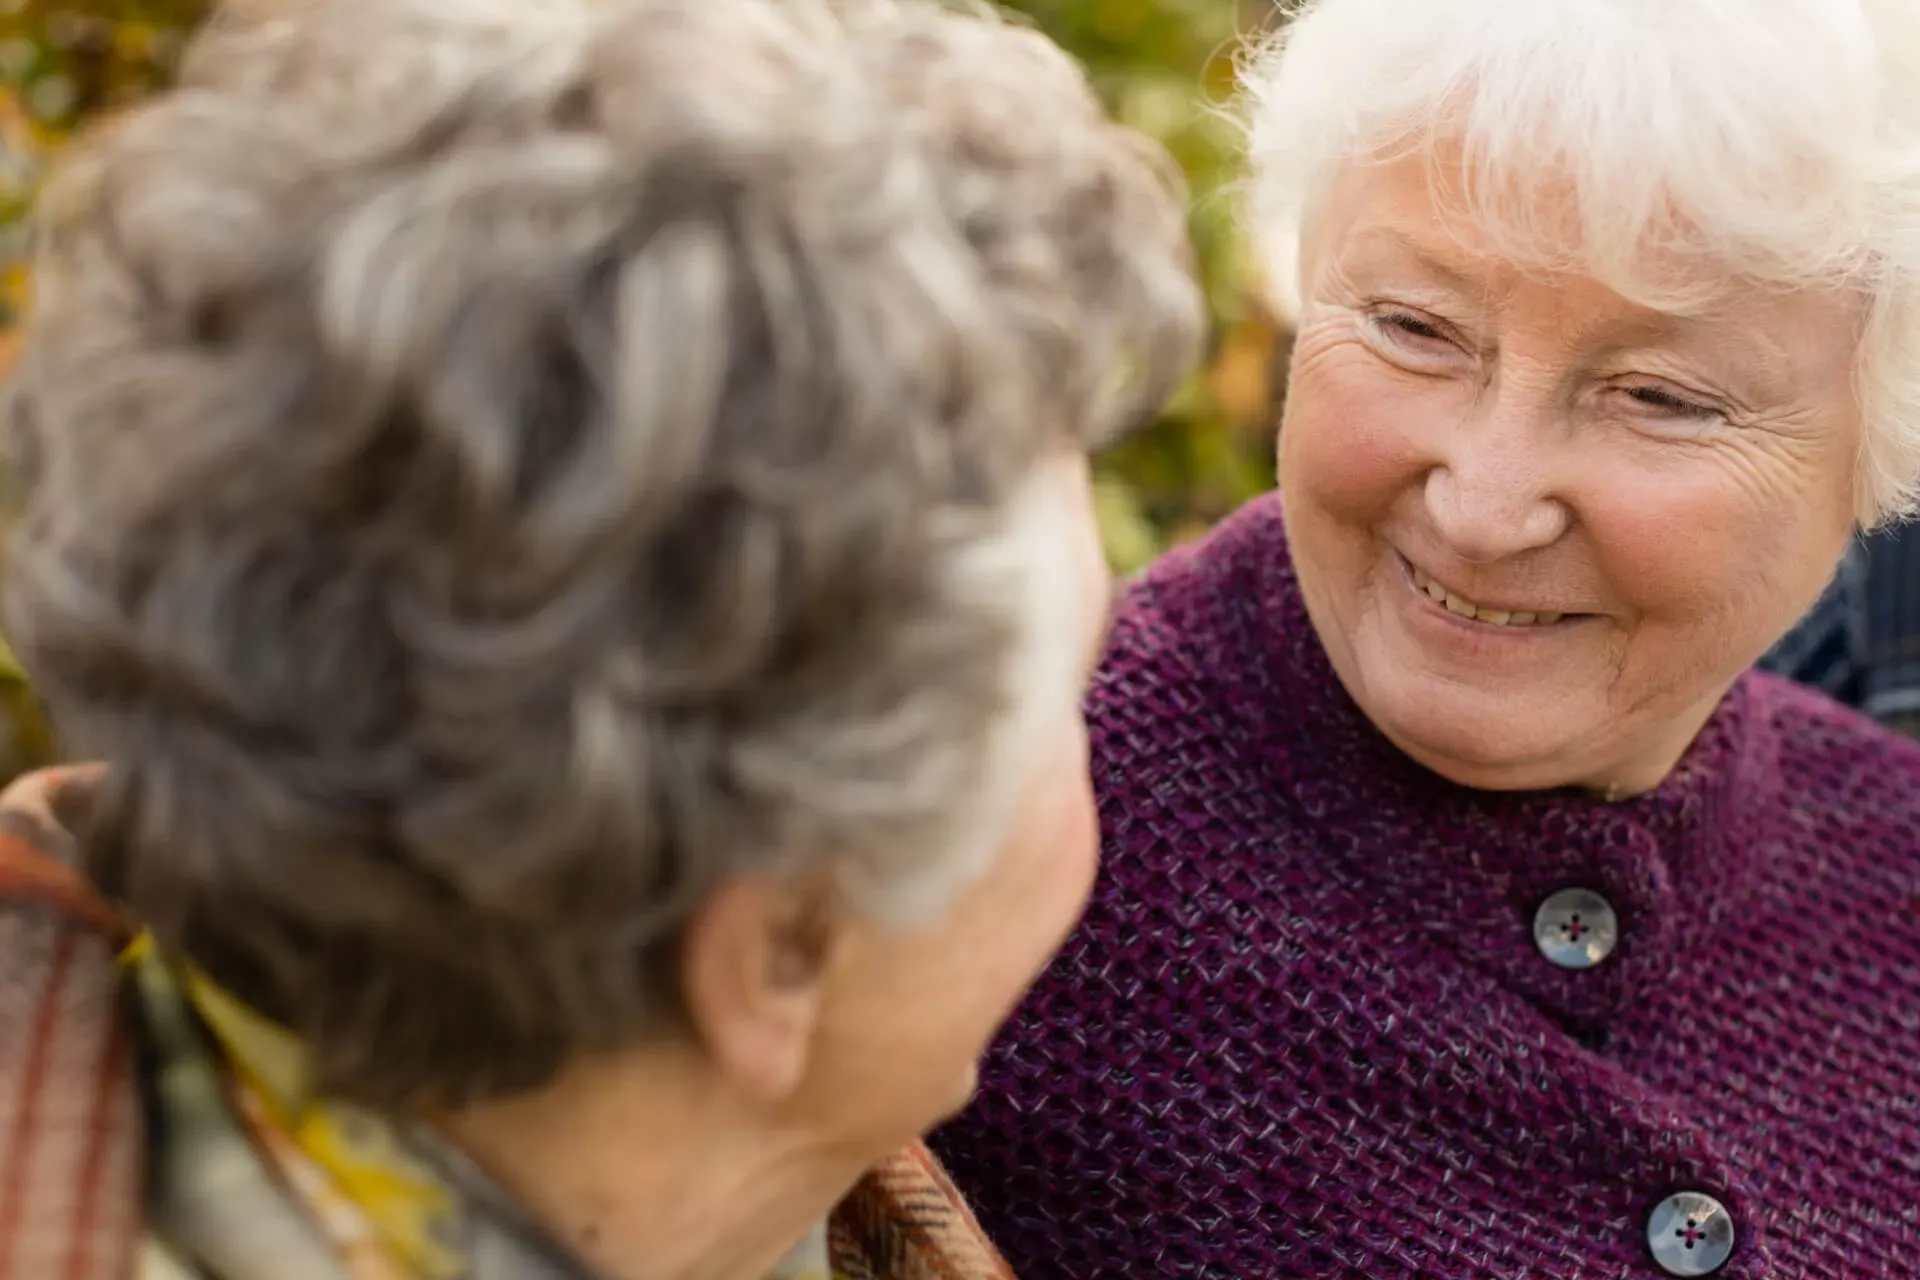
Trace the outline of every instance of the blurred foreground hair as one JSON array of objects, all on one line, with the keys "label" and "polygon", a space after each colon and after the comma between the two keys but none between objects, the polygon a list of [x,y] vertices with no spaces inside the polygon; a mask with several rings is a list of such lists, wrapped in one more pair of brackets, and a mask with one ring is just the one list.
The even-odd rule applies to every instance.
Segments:
[{"label": "blurred foreground hair", "polygon": [[998,846],[1027,758],[1008,735],[1033,699],[1078,696],[1033,676],[1055,604],[1030,567],[1049,518],[1018,499],[1041,457],[1105,440],[1154,409],[1190,367],[1202,324],[1177,175],[1165,155],[1107,120],[1071,61],[1035,33],[919,4],[735,0],[258,0],[223,12],[190,53],[179,89],[76,149],[42,199],[37,315],[14,387],[10,428],[25,499],[4,583],[8,629],[74,752],[112,762],[88,843],[98,883],[213,976],[311,1042],[322,1088],[373,1103],[466,1100],[541,1083],[571,1054],[623,1045],[671,1020],[679,927],[712,886],[734,873],[831,874],[862,909],[906,923],[939,909]]}]

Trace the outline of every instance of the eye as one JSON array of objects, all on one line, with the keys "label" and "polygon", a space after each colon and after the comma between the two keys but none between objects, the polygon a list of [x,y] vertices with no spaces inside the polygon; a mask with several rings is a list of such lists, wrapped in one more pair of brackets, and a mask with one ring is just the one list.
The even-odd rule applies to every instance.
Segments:
[{"label": "eye", "polygon": [[1436,320],[1410,312],[1398,310],[1384,310],[1371,314],[1370,319],[1374,327],[1390,340],[1407,346],[1431,348],[1440,345],[1455,345],[1443,325]]},{"label": "eye", "polygon": [[1376,356],[1408,373],[1425,377],[1455,377],[1476,366],[1475,350],[1452,324],[1424,311],[1395,304],[1382,304],[1364,312],[1364,335]]},{"label": "eye", "polygon": [[1681,420],[1702,421],[1716,419],[1722,416],[1719,410],[1709,405],[1690,399],[1658,386],[1641,385],[1624,388],[1625,394],[1637,404],[1656,411],[1657,416]]}]

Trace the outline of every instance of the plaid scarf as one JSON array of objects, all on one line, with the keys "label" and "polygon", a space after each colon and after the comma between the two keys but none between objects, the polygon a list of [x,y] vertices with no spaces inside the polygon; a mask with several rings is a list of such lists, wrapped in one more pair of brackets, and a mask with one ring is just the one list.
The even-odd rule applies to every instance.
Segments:
[{"label": "plaid scarf", "polygon": [[[477,1169],[426,1129],[306,1096],[299,1043],[130,930],[80,879],[72,840],[56,816],[54,801],[89,785],[89,770],[32,774],[0,796],[0,1280],[569,1280],[583,1280]],[[882,1163],[767,1280],[1014,1280],[931,1154],[918,1145]],[[145,1119],[150,1109],[166,1138],[149,1149]]]}]

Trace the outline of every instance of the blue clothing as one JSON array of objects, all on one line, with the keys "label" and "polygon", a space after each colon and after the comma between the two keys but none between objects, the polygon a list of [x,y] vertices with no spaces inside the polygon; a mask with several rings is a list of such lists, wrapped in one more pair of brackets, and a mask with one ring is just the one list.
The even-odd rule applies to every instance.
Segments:
[{"label": "blue clothing", "polygon": [[1857,541],[1848,551],[1832,584],[1803,619],[1762,659],[1761,667],[1819,689],[1885,723],[1907,726],[1920,724],[1920,525],[1900,525]]}]

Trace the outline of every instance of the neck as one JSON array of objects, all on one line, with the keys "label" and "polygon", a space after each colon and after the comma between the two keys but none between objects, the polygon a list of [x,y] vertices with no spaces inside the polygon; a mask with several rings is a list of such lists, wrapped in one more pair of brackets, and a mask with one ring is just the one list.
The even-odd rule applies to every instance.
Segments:
[{"label": "neck", "polygon": [[439,1119],[439,1127],[504,1190],[527,1215],[597,1280],[738,1280],[767,1274],[830,1210],[859,1174],[858,1164],[825,1154],[800,1131],[759,1114],[713,1082],[690,1052],[649,1048],[572,1066],[539,1091],[494,1101]]},{"label": "neck", "polygon": [[1731,687],[1730,681],[1716,688],[1712,695],[1675,722],[1665,734],[1584,781],[1583,786],[1608,803],[1621,802],[1658,789],[1684,757]]},{"label": "neck", "polygon": [[1474,790],[1497,792],[1530,792],[1570,788],[1582,791],[1609,804],[1624,802],[1657,790],[1674,771],[1709,718],[1720,695],[1713,702],[1688,714],[1665,729],[1657,739],[1636,743],[1632,752],[1576,766],[1554,758],[1484,767],[1430,755],[1381,728],[1381,736],[1403,755],[1451,783]]}]

